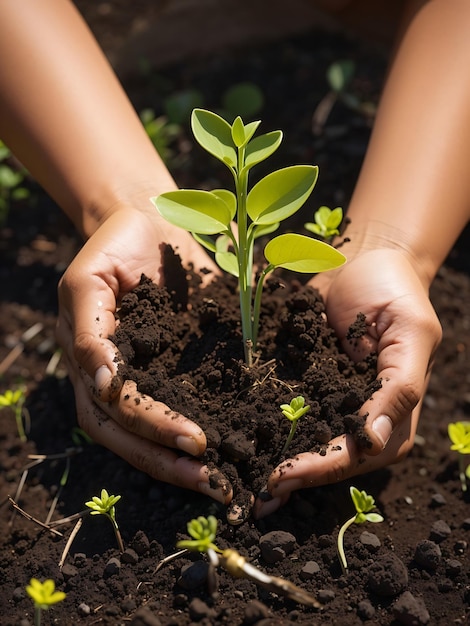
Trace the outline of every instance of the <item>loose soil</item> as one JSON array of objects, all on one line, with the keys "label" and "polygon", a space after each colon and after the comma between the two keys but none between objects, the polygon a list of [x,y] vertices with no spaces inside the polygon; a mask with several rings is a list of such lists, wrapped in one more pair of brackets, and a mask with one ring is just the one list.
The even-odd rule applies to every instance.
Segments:
[{"label": "loose soil", "polygon": [[[0,422],[0,584],[0,623],[7,625],[32,624],[32,606],[23,589],[31,577],[52,578],[68,597],[44,615],[43,623],[184,626],[190,624],[264,625],[307,624],[344,625],[467,624],[470,599],[470,568],[468,558],[470,519],[468,498],[461,492],[456,454],[448,449],[447,423],[470,417],[470,294],[468,232],[463,235],[434,282],[431,296],[444,329],[444,340],[437,354],[414,449],[404,462],[352,481],[297,492],[283,509],[258,522],[250,518],[238,527],[227,524],[225,508],[197,494],[155,482],[99,446],[83,444],[71,460],[67,483],[58,492],[66,461],[52,458],[30,470],[19,500],[23,509],[43,522],[55,495],[59,495],[54,520],[83,510],[84,502],[103,488],[123,496],[115,509],[127,551],[120,556],[108,520],[87,516],[61,572],[57,566],[67,537],[57,537],[11,510],[6,496],[14,496],[30,454],[56,455],[76,446],[72,437],[76,424],[73,393],[62,364],[45,373],[55,349],[56,282],[81,244],[56,207],[33,186],[36,206],[16,205],[12,210],[0,236],[2,291],[0,341],[0,362],[17,346],[18,355],[3,372],[0,391],[26,384],[31,427],[26,444],[18,440],[13,416],[4,408]],[[161,331],[161,358],[152,366],[158,375],[173,370],[181,384],[163,383],[172,391],[172,408],[213,418],[213,440],[226,438],[227,416],[235,415],[235,404],[249,401],[243,420],[254,430],[244,438],[269,451],[267,467],[257,467],[259,454],[242,461],[235,443],[227,447],[238,460],[235,472],[213,451],[209,460],[222,466],[239,490],[259,490],[289,428],[286,422],[278,440],[273,428],[279,417],[278,405],[301,392],[313,407],[302,423],[290,453],[296,453],[302,434],[309,433],[309,447],[324,445],[317,425],[328,420],[341,405],[345,414],[353,414],[372,381],[368,369],[345,358],[328,328],[316,293],[282,277],[285,289],[271,282],[271,296],[264,302],[260,361],[251,373],[242,365],[239,327],[228,318],[235,291],[232,283],[219,282],[201,305],[191,300],[191,328],[180,308],[158,291],[178,338],[176,344]],[[325,93],[324,70],[328,63],[343,55],[352,55],[359,64],[357,84],[364,96],[377,93],[383,61],[353,41],[316,32],[309,37],[273,44],[243,54],[173,69],[166,77],[176,89],[193,83],[205,91],[208,107],[219,99],[224,85],[248,74],[267,94],[265,129],[283,128],[287,138],[280,163],[308,162],[321,163],[320,183],[308,212],[320,204],[346,204],[369,134],[369,121],[338,104],[321,135],[311,134],[311,113]],[[186,536],[186,523],[192,517],[215,514],[220,524],[219,545],[233,547],[262,569],[285,578],[316,595],[325,608],[319,612],[220,571],[216,596],[208,593],[206,560],[201,556],[181,555],[155,571],[162,558],[174,553],[176,541]],[[351,483],[373,495],[385,522],[351,527],[344,538],[351,571],[342,576],[334,544],[340,524],[352,514],[348,488]],[[181,186],[214,187],[213,168],[182,137],[174,148],[187,150],[174,167]],[[147,83],[137,78],[128,88],[138,109],[147,104],[157,107]],[[216,315],[225,326],[223,352],[204,343]],[[208,385],[187,371],[193,362],[213,366]],[[332,397],[326,382],[339,369],[347,394]],[[176,366],[169,359],[187,334],[195,351],[184,353]],[[22,333],[39,322],[41,331],[19,350]],[[286,368],[290,360],[304,379],[296,384]],[[214,395],[227,402],[223,416],[212,404]],[[237,390],[237,402],[227,400],[229,381]],[[330,363],[325,350],[334,350],[340,366]],[[207,391],[195,404],[192,386]],[[258,398],[261,390],[268,395],[268,410]],[[124,313],[131,310],[133,295],[124,301]],[[273,325],[276,312],[281,312],[281,327]],[[315,369],[323,375],[319,383],[311,374]],[[73,523],[59,529],[69,536]],[[216,173],[217,184],[224,184],[223,174]],[[140,346],[139,357],[149,361]],[[262,413],[261,426],[253,420]],[[145,281],[139,290],[149,293]],[[168,330],[155,318],[159,330]]]}]

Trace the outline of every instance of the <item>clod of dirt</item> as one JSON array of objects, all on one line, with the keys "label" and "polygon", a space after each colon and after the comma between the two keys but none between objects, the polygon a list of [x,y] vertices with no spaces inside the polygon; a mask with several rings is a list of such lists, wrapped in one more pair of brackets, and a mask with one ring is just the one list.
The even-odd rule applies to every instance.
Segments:
[{"label": "clod of dirt", "polygon": [[402,592],[406,587],[408,583],[408,573],[405,565],[399,558],[392,553],[388,553],[377,557],[375,561],[371,564],[369,571],[368,586],[370,590],[380,596],[391,597],[395,596]]},{"label": "clod of dirt", "polygon": [[295,536],[288,532],[284,531],[271,531],[261,537],[259,543],[263,559],[268,563],[272,564],[283,559],[292,552],[295,546],[296,542]]},{"label": "clod of dirt", "polygon": [[418,564],[426,569],[432,570],[436,570],[440,564],[442,555],[440,547],[433,541],[429,540],[423,540],[416,545],[414,559]]},{"label": "clod of dirt", "polygon": [[419,626],[427,624],[430,620],[430,616],[422,599],[414,596],[409,591],[405,591],[396,602],[393,608],[394,615],[400,624],[407,626]]}]

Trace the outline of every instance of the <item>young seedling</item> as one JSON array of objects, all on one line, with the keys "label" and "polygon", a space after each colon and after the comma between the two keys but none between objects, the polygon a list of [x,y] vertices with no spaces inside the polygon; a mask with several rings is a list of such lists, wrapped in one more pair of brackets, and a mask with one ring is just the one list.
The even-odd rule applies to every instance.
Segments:
[{"label": "young seedling", "polygon": [[124,546],[118,525],[115,516],[115,504],[121,499],[121,495],[109,495],[106,489],[101,489],[101,497],[93,496],[91,501],[86,502],[85,505],[91,509],[91,515],[103,515],[111,521],[120,552],[124,552]]},{"label": "young seedling", "polygon": [[191,118],[192,130],[196,140],[203,148],[226,165],[233,176],[235,193],[227,189],[205,190],[177,190],[151,198],[152,203],[167,221],[192,233],[199,242],[215,255],[215,260],[223,270],[235,275],[239,282],[241,321],[246,364],[252,366],[252,352],[256,349],[263,284],[267,274],[278,268],[307,273],[316,273],[335,268],[343,264],[346,259],[339,251],[324,242],[295,233],[282,234],[270,240],[263,251],[268,263],[260,273],[253,298],[253,254],[255,238],[275,232],[281,222],[297,212],[312,192],[318,176],[318,167],[309,165],[296,165],[271,172],[249,190],[248,179],[251,168],[269,157],[281,145],[282,131],[275,131],[255,137],[260,121],[245,124],[239,116],[230,124],[217,114],[203,109],[194,109]]},{"label": "young seedling", "polygon": [[371,512],[375,507],[375,502],[373,497],[369,495],[364,491],[360,491],[352,485],[350,488],[350,494],[356,510],[356,514],[345,522],[340,529],[337,541],[337,547],[343,573],[346,574],[348,570],[348,566],[344,548],[344,532],[353,524],[361,524],[367,521],[375,523],[382,522],[383,518],[380,514]]},{"label": "young seedling", "polygon": [[463,492],[467,492],[467,479],[470,479],[470,465],[465,463],[464,455],[470,455],[470,422],[459,421],[459,422],[448,424],[448,434],[452,444],[450,447],[451,450],[455,450],[459,452],[459,473],[461,484],[461,488]]},{"label": "young seedling", "polygon": [[286,452],[293,438],[296,431],[298,420],[310,410],[310,405],[305,405],[305,400],[303,396],[297,396],[291,400],[290,404],[282,404],[280,407],[284,416],[291,422],[290,431],[280,456],[283,456]]},{"label": "young seedling", "polygon": [[335,235],[339,235],[339,227],[343,218],[343,212],[342,208],[338,207],[332,210],[326,206],[322,206],[314,213],[314,222],[308,222],[303,225],[309,231],[326,241],[330,241]]},{"label": "young seedling", "polygon": [[213,568],[221,566],[235,578],[245,578],[257,584],[270,591],[284,596],[295,601],[319,609],[321,605],[315,597],[303,589],[284,579],[269,575],[255,567],[234,549],[220,549],[215,543],[217,528],[217,519],[213,516],[203,517],[201,516],[188,522],[187,527],[188,533],[193,539],[179,541],[176,547],[193,551],[207,553]]},{"label": "young seedling", "polygon": [[18,434],[21,441],[26,442],[27,438],[23,422],[23,407],[26,397],[25,390],[22,386],[14,390],[7,389],[4,394],[0,395],[0,409],[3,408],[9,407],[13,410],[16,422]]},{"label": "young seedling", "polygon": [[66,596],[65,592],[55,590],[55,583],[52,579],[48,579],[41,583],[37,578],[32,578],[29,585],[26,586],[26,591],[34,603],[34,626],[40,626],[41,623],[42,611],[47,610],[53,605],[58,603],[64,600]]}]

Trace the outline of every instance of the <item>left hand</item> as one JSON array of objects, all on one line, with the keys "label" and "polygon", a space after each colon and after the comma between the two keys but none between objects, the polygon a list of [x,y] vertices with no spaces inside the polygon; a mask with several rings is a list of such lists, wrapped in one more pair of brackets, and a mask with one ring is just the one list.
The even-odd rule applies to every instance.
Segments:
[{"label": "left hand", "polygon": [[[412,262],[403,252],[391,249],[378,249],[359,254],[342,268],[328,276],[315,278],[312,284],[320,289],[324,295],[329,322],[335,330],[346,352],[357,361],[370,351],[378,352],[377,375],[383,386],[361,407],[360,414],[367,415],[365,429],[372,443],[370,449],[359,449],[352,436],[343,434],[330,441],[326,455],[306,452],[284,462],[273,471],[267,487],[272,499],[266,502],[256,501],[255,516],[264,517],[285,503],[293,490],[333,483],[389,465],[402,459],[412,448],[420,411],[435,351],[441,339],[441,327],[426,290],[420,280]],[[365,313],[368,331],[356,348],[346,340],[347,330],[359,312]]]}]

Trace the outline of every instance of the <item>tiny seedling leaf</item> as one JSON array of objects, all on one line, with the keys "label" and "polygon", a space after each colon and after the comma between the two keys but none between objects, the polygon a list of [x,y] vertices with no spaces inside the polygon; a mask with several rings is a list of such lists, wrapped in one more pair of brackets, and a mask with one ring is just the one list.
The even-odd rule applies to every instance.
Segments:
[{"label": "tiny seedling leaf", "polygon": [[276,151],[280,144],[283,136],[282,131],[273,131],[255,138],[247,144],[245,155],[245,166],[250,168],[267,158]]},{"label": "tiny seedling leaf", "polygon": [[167,221],[188,231],[206,235],[217,234],[227,230],[231,220],[231,210],[227,205],[225,199],[211,192],[200,190],[177,190],[162,194],[155,198],[151,198],[158,211]]},{"label": "tiny seedling leaf", "polygon": [[236,168],[237,164],[236,148],[232,136],[232,126],[221,117],[215,113],[202,109],[195,109],[192,114],[191,119],[191,125],[194,136],[200,145],[208,152],[231,168]]},{"label": "tiny seedling leaf", "polygon": [[263,225],[270,224],[284,220],[295,213],[306,201],[314,187],[318,176],[318,166],[298,165],[281,169],[269,174],[257,183],[249,193],[247,199],[247,213],[256,224]]},{"label": "tiny seedling leaf", "polygon": [[302,273],[317,273],[336,268],[345,263],[346,259],[343,254],[331,246],[323,242],[301,235],[293,233],[279,235],[266,244],[264,252],[265,256],[269,263],[276,267],[280,267]]}]

